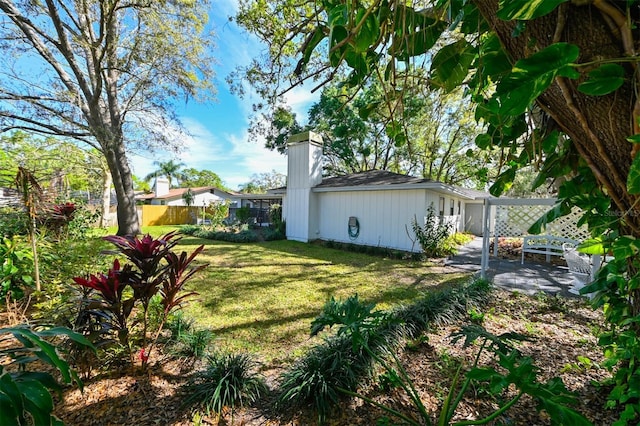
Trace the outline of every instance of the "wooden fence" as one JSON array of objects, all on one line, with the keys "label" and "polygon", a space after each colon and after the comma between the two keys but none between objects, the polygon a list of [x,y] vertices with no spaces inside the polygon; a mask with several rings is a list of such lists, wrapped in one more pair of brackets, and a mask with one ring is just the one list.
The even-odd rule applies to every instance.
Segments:
[{"label": "wooden fence", "polygon": [[172,225],[191,224],[195,224],[197,220],[198,216],[202,214],[202,208],[194,206],[189,207],[185,206],[173,206],[151,205],[143,205],[137,206],[139,214],[140,224],[142,226]]}]

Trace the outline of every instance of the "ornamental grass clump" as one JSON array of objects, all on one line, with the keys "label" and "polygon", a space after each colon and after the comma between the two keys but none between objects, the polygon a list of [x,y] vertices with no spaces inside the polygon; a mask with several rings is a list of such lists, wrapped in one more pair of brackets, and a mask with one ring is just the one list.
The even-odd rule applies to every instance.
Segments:
[{"label": "ornamental grass clump", "polygon": [[[74,278],[75,283],[84,288],[80,311],[75,324],[77,330],[89,336],[98,347],[115,341],[126,348],[132,365],[136,362],[133,354],[136,353],[143,369],[147,366],[148,361],[169,314],[196,293],[183,291],[185,283],[207,265],[191,266],[194,260],[205,246],[199,246],[190,255],[184,252],[178,255],[172,251],[179,239],[175,239],[175,231],[156,239],[147,234],[141,238],[128,236],[110,236],[103,238],[117,247],[116,253],[124,256],[128,262],[122,265],[117,258],[107,273]],[[157,294],[160,298],[160,306],[159,319],[155,318],[152,300]],[[134,341],[131,337],[134,326],[141,321],[140,339]],[[149,336],[149,322],[158,323],[154,334]],[[131,315],[135,311],[139,311],[140,315]],[[138,322],[136,316],[142,318]]]},{"label": "ornamental grass clump", "polygon": [[185,401],[186,405],[202,407],[208,414],[212,412],[221,413],[225,407],[233,409],[252,404],[265,394],[267,389],[264,379],[257,372],[259,365],[250,354],[244,353],[230,354],[220,353],[206,356],[207,367],[204,371],[197,373],[186,386],[186,392],[188,396]]},{"label": "ornamental grass clump", "polygon": [[414,338],[426,330],[428,326],[438,326],[449,325],[466,317],[470,308],[477,308],[486,303],[492,290],[490,281],[479,279],[465,285],[427,293],[410,305],[402,306],[394,310],[392,316],[399,322],[403,324],[403,330],[408,337]]},{"label": "ornamental grass clump", "polygon": [[281,375],[274,409],[278,412],[303,409],[311,407],[317,416],[319,424],[323,424],[331,413],[346,396],[340,389],[354,390],[368,376],[372,374],[373,364],[371,358],[365,353],[361,351],[354,352],[351,340],[345,336],[333,336],[326,339],[324,343],[314,347],[305,355],[297,360],[292,367]]},{"label": "ornamental grass clump", "polygon": [[192,329],[184,331],[174,337],[171,352],[175,357],[184,358],[194,361],[203,358],[207,353],[209,347],[213,341],[215,336],[212,330],[204,328],[206,329]]},{"label": "ornamental grass clump", "polygon": [[[322,311],[311,324],[311,336],[316,336],[324,330],[335,326],[337,332],[324,338],[324,342],[312,348],[281,376],[276,403],[276,411],[313,407],[320,425],[325,423],[340,401],[351,396],[362,397],[356,393],[359,386],[375,375],[376,366],[381,366],[389,371],[391,377],[408,378],[396,355],[405,339],[418,336],[431,325],[450,323],[465,316],[470,307],[476,307],[485,302],[491,291],[491,284],[485,280],[477,280],[472,283],[427,294],[412,304],[388,312],[375,310],[375,304],[363,303],[356,294],[343,301],[332,299],[326,303]],[[405,382],[398,385],[404,388],[418,409],[427,414],[410,382]]]},{"label": "ornamental grass clump", "polygon": [[[471,389],[486,386],[494,398],[500,403],[495,411],[482,419],[460,422],[455,424],[486,424],[499,419],[526,393],[536,401],[538,410],[546,410],[553,424],[589,425],[586,418],[567,406],[577,403],[575,394],[567,390],[560,378],[554,378],[546,382],[540,382],[537,377],[539,369],[534,365],[532,358],[523,356],[512,344],[527,339],[526,336],[508,332],[497,337],[478,325],[465,326],[451,336],[453,345],[463,339],[465,348],[474,345],[479,347],[473,364],[468,372],[459,366],[452,379],[449,394],[445,397],[435,423],[422,398],[396,352],[398,348],[397,329],[398,317],[392,313],[374,310],[375,305],[362,303],[355,294],[343,301],[330,300],[325,306],[323,311],[311,324],[312,335],[318,334],[326,328],[336,327],[335,339],[341,339],[343,351],[339,351],[339,356],[333,355],[332,360],[337,361],[337,369],[333,363],[309,367],[309,355],[302,364],[308,369],[295,372],[296,384],[287,383],[290,394],[302,398],[317,410],[319,423],[324,423],[342,395],[361,399],[383,410],[389,416],[379,419],[378,424],[439,425],[450,425],[465,394]],[[351,381],[344,381],[349,387],[335,381],[335,372],[350,371],[353,365],[361,366],[366,364],[382,368],[386,387],[402,389],[412,407],[412,413],[403,413],[404,403],[398,408],[379,403],[357,391],[364,376],[353,376]],[[486,281],[457,289],[444,292],[438,297],[426,298],[427,304],[421,302],[420,311],[425,318],[434,321],[440,318],[447,322],[466,312],[467,301],[485,294],[488,289]],[[481,356],[484,352],[491,354],[498,367],[480,365]],[[445,317],[447,308],[429,312],[435,301],[450,304],[451,316]],[[354,363],[349,357],[349,353],[363,357]],[[316,385],[312,389],[305,381]],[[317,394],[323,395],[322,400],[318,400]],[[515,388],[515,394],[507,393]]]}]

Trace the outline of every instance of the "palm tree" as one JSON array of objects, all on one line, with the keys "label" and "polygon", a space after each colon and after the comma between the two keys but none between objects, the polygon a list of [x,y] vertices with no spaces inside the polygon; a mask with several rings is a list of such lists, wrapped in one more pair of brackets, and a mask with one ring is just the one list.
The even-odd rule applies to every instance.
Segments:
[{"label": "palm tree", "polygon": [[154,161],[154,165],[158,167],[155,171],[147,175],[145,178],[146,181],[150,181],[158,176],[164,176],[168,179],[170,187],[173,187],[172,182],[174,180],[180,180],[184,177],[180,170],[186,165],[184,163],[180,162],[177,163],[172,160],[170,160],[166,162],[158,161]]},{"label": "palm tree", "polygon": [[184,201],[186,205],[190,207],[193,203],[195,199],[195,196],[192,191],[190,187],[182,196],[182,198]]}]

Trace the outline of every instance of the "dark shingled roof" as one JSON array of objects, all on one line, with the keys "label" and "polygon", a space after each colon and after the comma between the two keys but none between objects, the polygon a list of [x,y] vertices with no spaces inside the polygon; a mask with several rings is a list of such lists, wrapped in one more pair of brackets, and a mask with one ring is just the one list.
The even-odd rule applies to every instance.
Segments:
[{"label": "dark shingled roof", "polygon": [[317,186],[318,188],[329,187],[364,186],[383,185],[406,184],[415,184],[433,182],[432,180],[413,177],[407,175],[399,174],[381,170],[373,170],[347,175],[327,178],[323,179],[322,183]]}]

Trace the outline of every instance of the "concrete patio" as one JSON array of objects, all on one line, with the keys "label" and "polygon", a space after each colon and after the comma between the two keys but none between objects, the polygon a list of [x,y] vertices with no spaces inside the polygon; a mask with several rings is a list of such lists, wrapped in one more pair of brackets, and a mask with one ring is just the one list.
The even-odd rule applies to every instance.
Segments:
[{"label": "concrete patio", "polygon": [[[506,289],[531,295],[540,292],[568,297],[580,297],[569,292],[573,282],[573,278],[566,268],[559,267],[548,263],[539,263],[528,261],[521,265],[520,260],[500,259],[490,256],[489,261],[489,266],[487,270],[487,278],[492,281],[495,285]],[[446,260],[444,264],[469,271],[480,273],[482,252],[482,238],[476,238],[470,243],[460,248],[458,254]]]}]

